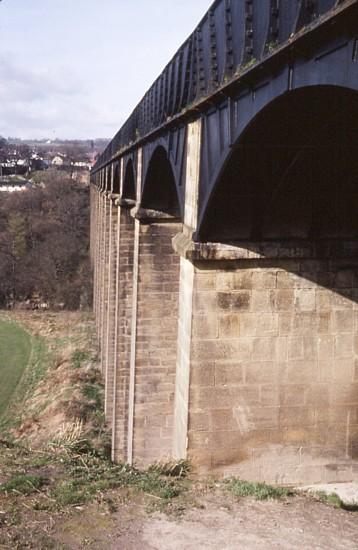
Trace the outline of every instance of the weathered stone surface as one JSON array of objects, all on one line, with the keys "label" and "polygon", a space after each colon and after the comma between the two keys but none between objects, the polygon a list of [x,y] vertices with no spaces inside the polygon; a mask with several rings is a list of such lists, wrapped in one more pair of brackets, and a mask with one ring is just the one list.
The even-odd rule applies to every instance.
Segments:
[{"label": "weathered stone surface", "polygon": [[[203,419],[207,416],[210,420],[196,430],[195,423],[189,425],[189,444],[188,455],[198,460],[199,469],[215,471],[228,475],[237,473],[255,479],[285,483],[303,482],[306,478],[318,481],[337,478],[349,480],[352,476],[352,469],[341,463],[345,437],[350,460],[353,461],[354,430],[350,423],[358,407],[358,395],[354,382],[357,378],[357,317],[346,293],[346,286],[354,279],[346,274],[338,277],[345,295],[337,298],[338,289],[321,288],[312,273],[321,281],[335,279],[331,273],[324,277],[324,269],[328,269],[328,262],[301,260],[300,271],[292,272],[269,268],[256,267],[224,271],[222,263],[217,271],[215,263],[211,264],[216,277],[216,295],[210,288],[209,301],[202,298],[205,294],[197,279],[193,304],[193,325],[205,315],[207,327],[219,327],[219,333],[195,330],[192,335],[191,360],[203,365],[215,363],[214,385],[201,386],[190,385],[189,412]],[[259,451],[251,436],[254,432],[262,434]],[[332,436],[337,429],[337,420],[341,422],[340,435]],[[307,452],[300,454],[297,450],[304,446]],[[284,268],[291,268],[287,260]],[[200,383],[205,384],[204,373]],[[337,464],[334,470],[328,464]],[[197,266],[195,276],[201,272]],[[296,261],[291,267],[297,269]],[[306,279],[309,272],[311,279]]]},{"label": "weathered stone surface", "polygon": [[118,256],[116,296],[118,322],[117,323],[117,367],[113,383],[114,388],[112,455],[115,460],[127,460],[128,426],[128,406],[131,336],[132,303],[133,293],[133,255],[134,221],[131,217],[128,209],[121,207],[119,211],[118,230]]},{"label": "weathered stone surface", "polygon": [[[145,417],[145,429],[140,433],[134,427],[133,442],[133,460],[139,464],[148,465],[156,455],[156,460],[166,459],[171,455],[172,437],[172,426],[167,417],[172,416],[175,384],[179,290],[178,282],[179,278],[180,260],[171,246],[171,240],[181,229],[181,225],[167,220],[163,223],[159,220],[149,225],[141,225],[139,232],[138,273],[138,284],[135,363],[137,374],[139,365],[145,365],[145,378],[136,376],[135,381],[134,426]],[[165,365],[162,375],[158,378],[156,365]],[[205,326],[197,328],[202,332]],[[163,404],[162,410],[159,404]]]}]

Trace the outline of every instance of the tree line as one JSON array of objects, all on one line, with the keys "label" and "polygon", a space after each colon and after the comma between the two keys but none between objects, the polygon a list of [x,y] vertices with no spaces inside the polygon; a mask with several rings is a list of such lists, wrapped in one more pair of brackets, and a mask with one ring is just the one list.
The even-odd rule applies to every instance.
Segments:
[{"label": "tree line", "polygon": [[44,180],[41,184],[27,190],[10,194],[0,193],[0,307],[14,307],[20,303],[26,304],[30,307],[36,307],[41,303],[53,307],[63,307],[67,309],[75,309],[89,306],[91,299],[91,273],[89,261],[89,188],[75,182],[64,173],[50,171],[43,176]]}]

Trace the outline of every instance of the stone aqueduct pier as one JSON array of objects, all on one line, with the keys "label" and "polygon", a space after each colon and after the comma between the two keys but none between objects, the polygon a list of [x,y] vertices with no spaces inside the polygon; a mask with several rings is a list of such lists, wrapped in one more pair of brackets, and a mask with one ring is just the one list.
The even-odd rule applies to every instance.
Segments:
[{"label": "stone aqueduct pier", "polygon": [[143,465],[172,457],[190,459],[196,470],[276,483],[309,483],[358,480],[358,0],[217,0],[141,101],[93,168],[91,191],[91,254],[94,271],[94,306],[106,386],[106,415],[112,430],[113,458]]}]

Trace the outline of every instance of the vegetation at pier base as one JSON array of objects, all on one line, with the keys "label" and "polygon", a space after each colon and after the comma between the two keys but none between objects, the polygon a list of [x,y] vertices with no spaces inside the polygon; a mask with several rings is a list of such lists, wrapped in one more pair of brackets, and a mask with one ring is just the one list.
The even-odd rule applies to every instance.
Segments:
[{"label": "vegetation at pier base", "polygon": [[[273,487],[262,483],[253,483],[234,478],[226,479],[198,479],[191,473],[189,461],[159,462],[145,469],[123,463],[113,464],[109,456],[109,436],[103,413],[104,392],[94,335],[94,323],[90,314],[83,312],[44,312],[10,311],[0,323],[10,341],[26,334],[30,342],[31,353],[8,407],[0,419],[0,548],[5,550],[94,548],[99,550],[125,547],[145,548],[141,536],[143,529],[158,521],[163,523],[164,534],[169,529],[179,529],[188,522],[187,533],[195,524],[207,541],[212,535],[207,535],[212,517],[216,529],[224,533],[230,531],[228,525],[246,525],[247,518],[254,516],[255,534],[264,520],[272,529],[272,517],[286,516],[291,533],[292,516],[309,506],[331,520],[334,514],[346,514],[341,519],[347,524],[354,509],[341,504],[338,498],[295,494],[291,489]],[[132,546],[127,545],[126,532],[133,542]],[[212,550],[223,546],[207,546]],[[190,542],[182,547],[193,547]],[[254,514],[264,514],[258,519]]]},{"label": "vegetation at pier base", "polygon": [[[116,513],[121,501],[126,500],[147,499],[147,506],[152,508],[153,503],[162,510],[170,507],[172,501],[186,492],[189,486],[185,479],[161,474],[157,471],[143,471],[125,464],[114,464],[93,450],[84,452],[77,450],[76,446],[56,445],[54,441],[45,449],[34,452],[18,443],[13,443],[2,440],[0,444],[0,472],[6,472],[0,487],[0,520],[2,527],[0,531],[0,548],[41,548],[54,547],[55,541],[51,534],[55,523],[73,510],[89,505],[95,501],[103,515]],[[36,546],[45,541],[52,546]],[[50,526],[45,531],[45,540],[42,525]]]},{"label": "vegetation at pier base", "polygon": [[333,493],[328,494],[322,491],[317,491],[313,493],[315,497],[326,504],[335,508],[341,509],[352,512],[358,512],[358,503],[347,503],[343,502],[341,498],[337,494],[333,492]]},{"label": "vegetation at pier base", "polygon": [[295,496],[295,492],[291,489],[283,487],[276,487],[263,483],[258,483],[250,482],[235,478],[231,478],[224,481],[225,488],[237,497],[252,497],[257,500],[278,499],[285,497]]},{"label": "vegetation at pier base", "polygon": [[72,309],[88,306],[91,299],[91,285],[88,255],[89,245],[89,188],[74,181],[64,172],[49,171],[41,177],[41,182],[26,190],[9,194],[1,193],[0,206],[0,307],[12,308],[18,306],[31,308],[42,307]]}]

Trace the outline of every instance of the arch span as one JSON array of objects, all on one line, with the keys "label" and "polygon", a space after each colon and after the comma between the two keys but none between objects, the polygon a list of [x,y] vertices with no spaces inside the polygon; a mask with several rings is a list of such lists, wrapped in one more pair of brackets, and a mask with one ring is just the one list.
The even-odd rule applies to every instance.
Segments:
[{"label": "arch span", "polygon": [[115,194],[119,195],[120,191],[120,165],[117,163],[114,167],[113,177],[112,192]]},{"label": "arch span", "polygon": [[181,212],[180,203],[174,173],[166,151],[163,146],[159,146],[155,150],[149,163],[144,183],[143,193],[141,203],[141,208],[160,211],[175,217],[180,217]]},{"label": "arch span", "polygon": [[122,196],[125,199],[136,200],[136,190],[135,179],[134,168],[132,159],[128,159],[125,169],[124,176]]},{"label": "arch span", "polygon": [[214,187],[198,233],[201,241],[255,241],[270,240],[342,238],[358,238],[358,92],[345,88],[330,86],[315,86],[288,92],[272,102],[259,113],[247,127],[231,152]]},{"label": "arch span", "polygon": [[109,192],[111,192],[112,182],[112,166],[110,165],[106,167],[104,175],[104,191]]}]

